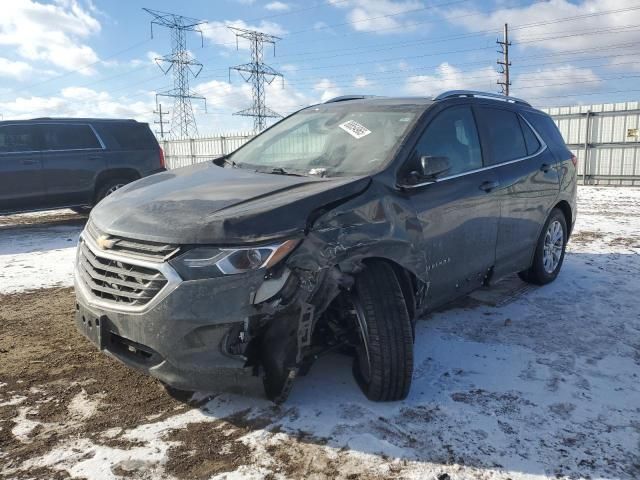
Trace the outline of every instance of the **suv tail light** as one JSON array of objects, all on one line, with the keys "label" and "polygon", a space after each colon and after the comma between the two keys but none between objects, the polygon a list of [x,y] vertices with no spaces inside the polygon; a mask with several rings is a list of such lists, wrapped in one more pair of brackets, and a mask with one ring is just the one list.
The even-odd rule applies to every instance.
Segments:
[{"label": "suv tail light", "polygon": [[572,155],[571,158],[571,160],[575,168],[577,165],[577,157],[574,155]]},{"label": "suv tail light", "polygon": [[159,149],[159,156],[160,164],[161,168],[166,168],[165,162],[165,158],[163,150],[160,146]]}]

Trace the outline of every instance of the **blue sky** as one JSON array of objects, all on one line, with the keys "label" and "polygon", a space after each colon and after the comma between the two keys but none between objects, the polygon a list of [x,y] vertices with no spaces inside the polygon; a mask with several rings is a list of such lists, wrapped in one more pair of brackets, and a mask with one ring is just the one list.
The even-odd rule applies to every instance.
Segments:
[{"label": "blue sky", "polygon": [[[252,104],[250,86],[234,73],[229,83],[228,67],[250,60],[245,43],[238,50],[227,24],[256,29],[282,37],[274,50],[265,48],[265,61],[285,75],[284,87],[278,79],[267,90],[267,105],[283,114],[336,95],[355,93],[386,95],[433,95],[447,89],[464,88],[497,91],[496,39],[507,21],[511,27],[512,93],[540,106],[629,101],[640,98],[640,45],[640,0],[533,1],[529,0],[272,0],[121,1],[93,0],[13,0],[4,3],[0,22],[0,113],[4,119],[62,115],[71,116],[131,117],[152,123],[156,92],[171,87],[172,79],[164,76],[152,59],[170,51],[168,32],[154,27],[154,38],[150,39],[149,17],[142,6],[203,19],[204,48],[197,33],[188,35],[189,50],[205,66],[198,77],[190,80],[193,90],[207,98],[207,113],[199,102],[194,105],[200,134],[251,129],[252,120],[231,114]],[[173,106],[165,99],[162,107],[171,110]]]}]

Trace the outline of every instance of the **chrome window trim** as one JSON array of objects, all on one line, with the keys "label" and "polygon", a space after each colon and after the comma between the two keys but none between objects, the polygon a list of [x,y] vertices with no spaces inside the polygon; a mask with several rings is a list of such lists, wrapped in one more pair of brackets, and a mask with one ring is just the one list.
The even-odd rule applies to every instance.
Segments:
[{"label": "chrome window trim", "polygon": [[158,271],[166,278],[167,282],[159,292],[147,304],[132,306],[122,305],[106,300],[96,298],[87,288],[79,278],[78,271],[78,261],[75,262],[74,273],[75,286],[79,290],[89,306],[99,308],[108,311],[136,314],[145,313],[152,309],[160,302],[164,299],[182,283],[182,279],[174,269],[167,263],[161,263],[132,258],[128,256],[115,254],[100,249],[90,236],[83,231],[80,236],[81,240],[85,242],[86,246],[97,256],[111,260],[124,262],[133,265],[151,269]]},{"label": "chrome window trim", "polygon": [[489,170],[506,165],[516,163],[530,159],[541,154],[548,148],[546,143],[527,119],[518,112],[515,113],[529,126],[540,143],[540,148],[534,153],[530,155],[512,160],[464,172],[461,173],[440,178],[436,180],[432,180],[416,184],[408,185],[410,184],[398,184],[397,186],[403,189],[412,189],[453,179]]},{"label": "chrome window trim", "polygon": [[94,134],[100,145],[100,147],[69,149],[47,149],[26,151],[8,152],[0,152],[0,155],[21,154],[31,154],[49,152],[62,152],[85,151],[94,151],[98,150],[105,151],[106,147],[101,137],[95,129],[92,124],[86,123],[51,122],[47,122],[43,123],[6,123],[0,126],[0,128],[7,126],[43,125],[63,125],[84,126],[88,126]]}]

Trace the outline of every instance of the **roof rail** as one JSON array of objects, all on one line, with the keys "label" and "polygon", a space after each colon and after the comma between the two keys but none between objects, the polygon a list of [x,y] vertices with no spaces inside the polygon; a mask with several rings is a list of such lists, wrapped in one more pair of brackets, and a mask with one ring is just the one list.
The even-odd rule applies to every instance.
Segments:
[{"label": "roof rail", "polygon": [[325,104],[330,103],[334,103],[346,101],[357,100],[377,97],[374,95],[342,95],[344,96],[340,96],[332,98],[324,102]]},{"label": "roof rail", "polygon": [[498,100],[512,103],[516,103],[528,106],[532,106],[527,102],[518,98],[494,93],[468,90],[452,90],[441,93],[433,99],[436,100],[441,100],[456,97],[473,97],[486,98]]}]

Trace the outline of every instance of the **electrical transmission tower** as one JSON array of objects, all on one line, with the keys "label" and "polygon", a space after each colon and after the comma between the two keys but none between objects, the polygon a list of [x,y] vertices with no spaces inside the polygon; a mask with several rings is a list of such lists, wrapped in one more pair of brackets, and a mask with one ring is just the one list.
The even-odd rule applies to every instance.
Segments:
[{"label": "electrical transmission tower", "polygon": [[511,63],[509,60],[509,46],[511,46],[508,36],[508,25],[506,22],[504,25],[503,41],[497,40],[496,43],[501,46],[498,53],[502,54],[502,60],[498,60],[497,63],[501,67],[500,74],[502,75],[502,79],[497,81],[497,84],[501,86],[501,93],[509,97],[509,92],[511,83],[510,76],[510,69]]},{"label": "electrical transmission tower", "polygon": [[196,95],[190,90],[189,83],[190,74],[196,79],[202,69],[203,65],[194,58],[187,49],[186,34],[190,31],[200,32],[203,43],[202,33],[199,26],[208,22],[205,21],[150,9],[143,9],[153,17],[151,24],[151,35],[153,39],[153,24],[169,28],[171,33],[172,50],[170,54],[154,59],[165,75],[172,71],[174,84],[172,89],[156,94],[156,105],[159,97],[168,97],[174,99],[171,121],[170,133],[173,138],[197,136],[197,127],[191,100],[203,100],[206,109],[206,98]]},{"label": "electrical transmission tower", "polygon": [[229,68],[229,80],[231,81],[231,70],[237,70],[244,80],[252,84],[253,105],[249,108],[234,113],[234,115],[248,116],[254,117],[254,132],[260,132],[266,128],[266,118],[279,118],[281,115],[267,107],[265,101],[265,84],[271,84],[277,76],[283,79],[283,75],[264,63],[263,60],[263,51],[265,42],[273,45],[275,56],[275,42],[281,38],[266,33],[234,27],[228,27],[235,33],[237,43],[239,38],[243,38],[249,41],[252,61],[248,63]]}]

